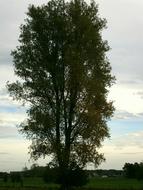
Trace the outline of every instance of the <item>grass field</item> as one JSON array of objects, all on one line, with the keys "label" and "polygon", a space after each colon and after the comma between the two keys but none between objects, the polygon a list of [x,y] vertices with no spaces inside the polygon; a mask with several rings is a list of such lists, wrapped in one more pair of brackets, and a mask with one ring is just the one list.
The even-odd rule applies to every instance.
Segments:
[{"label": "grass field", "polygon": [[[118,178],[94,178],[90,180],[88,184],[83,187],[75,188],[74,189],[74,190],[78,189],[76,190],[143,190],[143,181],[140,181],[132,179]],[[18,184],[13,184],[13,183],[9,181],[10,182],[5,183],[2,181],[0,181],[0,190],[55,190],[55,189],[57,190],[59,186],[54,184],[45,184],[41,178],[25,178],[24,180],[23,187],[21,187],[21,185],[17,183]]]},{"label": "grass field", "polygon": [[110,189],[115,190],[120,189],[118,190],[125,189],[141,189],[143,190],[143,181],[139,181],[134,179],[118,178],[96,178],[96,179],[94,178],[93,180],[92,178],[86,186],[87,188],[92,189]]}]

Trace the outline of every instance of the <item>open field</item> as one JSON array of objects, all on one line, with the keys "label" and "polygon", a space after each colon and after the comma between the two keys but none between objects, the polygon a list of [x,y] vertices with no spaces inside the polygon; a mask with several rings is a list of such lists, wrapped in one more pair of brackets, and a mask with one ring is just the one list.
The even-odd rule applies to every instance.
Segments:
[{"label": "open field", "polygon": [[[23,184],[19,183],[12,183],[10,179],[9,178],[8,182],[3,182],[3,180],[0,180],[0,190],[5,189],[12,189],[10,190],[17,189],[24,189],[22,190],[27,189],[27,190],[31,189],[29,190],[38,189],[56,189],[60,186],[56,184],[46,184],[43,180],[42,178],[38,177],[27,177],[29,178],[24,178],[23,180]],[[23,186],[23,187],[20,186],[24,185]]]},{"label": "open field", "polygon": [[[79,190],[143,190],[143,181],[139,181],[134,179],[116,178],[92,178],[87,185],[83,187],[74,188],[74,190],[76,189]],[[55,189],[57,190],[59,186],[54,184],[45,184],[41,178],[25,178],[23,183],[23,187],[21,187],[21,185],[17,183],[18,184],[13,184],[13,183],[9,181],[10,182],[5,183],[2,181],[0,181],[0,190],[55,190]]]},{"label": "open field", "polygon": [[85,187],[89,188],[90,189],[110,189],[114,190],[119,189],[119,190],[124,189],[141,189],[143,190],[143,181],[139,181],[135,179],[118,178],[97,178],[95,179],[91,179],[87,185]]}]

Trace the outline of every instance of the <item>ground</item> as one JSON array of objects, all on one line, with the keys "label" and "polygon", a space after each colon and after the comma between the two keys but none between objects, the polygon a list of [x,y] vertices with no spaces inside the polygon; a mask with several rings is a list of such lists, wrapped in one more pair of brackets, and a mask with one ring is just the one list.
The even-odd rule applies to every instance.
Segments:
[{"label": "ground", "polygon": [[[118,178],[92,178],[86,186],[82,187],[74,188],[74,190],[113,190],[142,190],[143,188],[143,182],[142,180],[140,181],[134,179]],[[22,188],[20,183],[17,183],[13,184],[13,183],[9,181],[5,183],[4,183],[2,179],[0,182],[0,190],[39,190],[57,190],[59,186],[54,184],[45,184],[42,179],[43,178],[25,178],[23,182],[23,186]]]}]

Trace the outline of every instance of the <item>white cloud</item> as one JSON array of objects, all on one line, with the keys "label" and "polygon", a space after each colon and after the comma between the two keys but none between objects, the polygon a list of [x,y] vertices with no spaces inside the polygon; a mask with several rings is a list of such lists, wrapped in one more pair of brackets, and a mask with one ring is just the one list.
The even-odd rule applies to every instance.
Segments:
[{"label": "white cloud", "polygon": [[121,85],[114,85],[111,89],[110,91],[109,98],[110,99],[114,101],[114,105],[117,110],[125,110],[130,113],[134,113],[132,114],[143,112],[143,100],[138,96],[133,95],[139,90],[137,90],[133,88],[126,87]]},{"label": "white cloud", "polygon": [[130,119],[137,118],[137,115],[123,110],[118,110],[116,111],[115,111],[113,119],[122,119],[120,120]]},{"label": "white cloud", "polygon": [[100,168],[107,169],[115,168],[118,169],[122,169],[122,168],[126,162],[132,163],[137,162],[141,162],[143,157],[143,131],[136,131],[138,132],[130,133],[129,133],[113,139],[111,139],[105,142],[103,147],[100,150],[100,152],[103,152],[106,159],[106,162],[101,164],[102,165],[98,167]]},{"label": "white cloud", "polygon": [[[7,138],[5,142],[5,139],[0,139],[0,164],[1,162],[0,169],[2,171],[8,171],[6,172],[13,171],[18,171],[22,170],[22,168],[26,165],[29,169],[33,162],[34,161],[30,160],[30,156],[28,153],[29,149],[28,148],[31,143],[32,142],[22,139],[12,139]],[[48,157],[44,159],[42,158],[37,161],[37,163],[40,165],[45,165],[48,163],[49,159]]]},{"label": "white cloud", "polygon": [[116,121],[117,120],[123,120],[121,121],[130,120],[143,120],[143,113],[142,112],[138,113],[133,113],[123,110],[116,110],[112,119]]},{"label": "white cloud", "polygon": [[[99,168],[106,169],[122,169],[125,163],[129,163],[142,162],[143,155],[143,151],[140,149],[139,149],[132,147],[125,149],[124,148],[124,152],[121,152],[119,151],[111,148],[110,149],[112,152],[108,152],[105,150],[107,149],[109,149],[109,148],[110,147],[106,147],[106,149],[105,149],[105,147],[102,151],[102,152],[106,151],[105,154],[106,161],[99,166]],[[129,150],[132,152],[127,152]]]},{"label": "white cloud", "polygon": [[16,125],[23,121],[24,121],[25,117],[26,119],[26,114],[22,113],[0,113],[0,123],[1,127],[3,124],[4,126],[9,125],[7,126],[11,125],[14,126],[12,125]]}]

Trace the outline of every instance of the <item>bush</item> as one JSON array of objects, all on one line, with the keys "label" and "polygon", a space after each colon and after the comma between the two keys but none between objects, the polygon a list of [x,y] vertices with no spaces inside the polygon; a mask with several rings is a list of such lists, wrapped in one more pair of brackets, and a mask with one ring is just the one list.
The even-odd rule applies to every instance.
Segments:
[{"label": "bush", "polygon": [[132,178],[136,179],[141,180],[143,179],[143,163],[142,162],[140,163],[135,163],[133,164],[129,163],[125,163],[124,168],[123,166],[124,174],[127,178]]},{"label": "bush", "polygon": [[[79,168],[73,169],[65,170],[62,174],[60,173],[58,168],[51,168],[47,167],[43,176],[43,180],[47,183],[51,183],[64,184],[66,186],[81,186],[86,184],[88,180],[88,177],[85,171]],[[64,172],[64,176],[63,178],[63,174]]]},{"label": "bush", "polygon": [[59,179],[58,181],[58,175],[59,177],[58,172],[59,174],[58,169],[59,168],[54,168],[46,167],[46,169],[43,176],[43,180],[47,183],[58,183]]},{"label": "bush", "polygon": [[86,184],[88,180],[88,179],[87,175],[85,171],[81,169],[77,169],[73,170],[69,170],[67,176],[66,182],[68,186],[82,186]]}]

